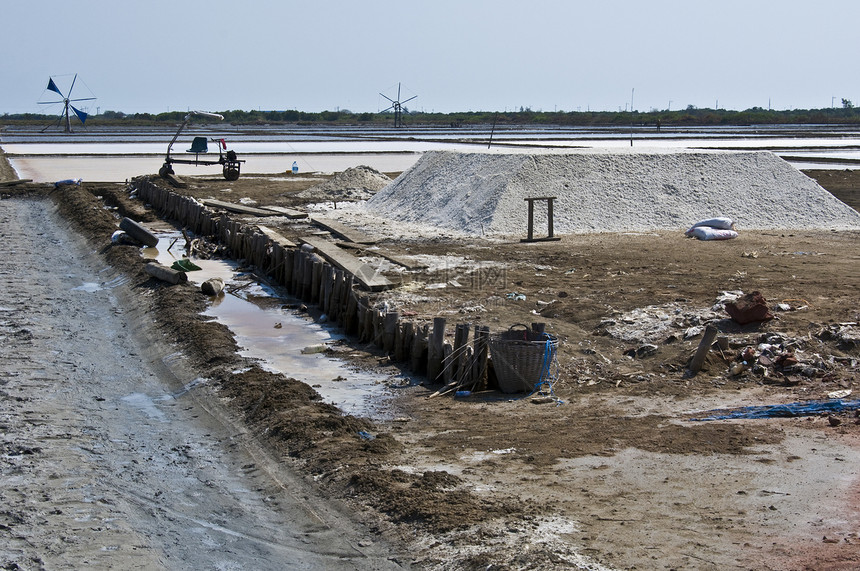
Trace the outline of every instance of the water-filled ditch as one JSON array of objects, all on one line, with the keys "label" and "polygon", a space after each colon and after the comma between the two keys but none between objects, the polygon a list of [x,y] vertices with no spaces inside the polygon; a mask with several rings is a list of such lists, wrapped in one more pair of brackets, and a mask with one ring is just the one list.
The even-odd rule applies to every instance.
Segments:
[{"label": "water-filled ditch", "polygon": [[[241,269],[237,263],[227,260],[191,259],[201,270],[187,272],[189,282],[198,286],[208,279],[219,278],[225,282],[224,293],[212,299],[204,315],[212,317],[230,329],[241,349],[241,355],[258,361],[263,368],[283,374],[309,384],[317,390],[326,402],[332,403],[348,414],[376,419],[388,416],[387,404],[392,395],[391,387],[403,384],[400,380],[380,377],[351,367],[343,360],[331,357],[325,350],[345,338],[337,328],[312,320],[296,309],[300,302],[273,288],[261,283],[251,274]],[[168,267],[185,256],[185,240],[179,232],[158,233],[159,241],[157,247],[144,249],[144,255]]]}]

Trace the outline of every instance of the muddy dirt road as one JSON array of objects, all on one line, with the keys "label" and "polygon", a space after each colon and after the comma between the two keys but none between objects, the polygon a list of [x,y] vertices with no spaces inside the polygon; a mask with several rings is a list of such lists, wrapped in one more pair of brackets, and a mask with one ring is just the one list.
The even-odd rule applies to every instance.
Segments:
[{"label": "muddy dirt road", "polygon": [[65,226],[50,200],[14,200],[0,201],[0,236],[6,245],[0,264],[0,395],[0,566],[4,569],[78,568],[169,569],[398,568],[381,545],[367,536],[333,506],[310,496],[309,488],[283,465],[259,448],[221,409],[206,381],[187,371],[183,357],[148,333],[152,319],[138,313],[130,296],[148,295],[145,288],[129,292],[129,279],[113,270]]}]

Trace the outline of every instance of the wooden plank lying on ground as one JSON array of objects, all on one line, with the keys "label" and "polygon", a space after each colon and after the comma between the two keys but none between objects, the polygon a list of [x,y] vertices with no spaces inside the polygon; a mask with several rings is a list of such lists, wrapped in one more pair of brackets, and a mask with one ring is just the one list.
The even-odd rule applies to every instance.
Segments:
[{"label": "wooden plank lying on ground", "polygon": [[333,243],[318,238],[304,237],[299,239],[303,243],[308,244],[313,247],[315,251],[333,265],[353,275],[358,282],[365,288],[371,291],[379,291],[391,288],[393,285],[388,279],[381,275],[372,267],[339,248]]},{"label": "wooden plank lying on ground", "polygon": [[323,228],[349,242],[364,244],[372,244],[379,241],[367,235],[360,231],[349,227],[336,221],[319,217],[312,217],[311,220],[314,224]]},{"label": "wooden plank lying on ground", "polygon": [[429,265],[418,262],[413,262],[380,249],[368,250],[365,245],[346,242],[339,242],[336,245],[342,248],[347,248],[361,251],[365,251],[370,255],[377,255],[403,267],[408,270],[412,271],[428,269]]},{"label": "wooden plank lying on ground", "polygon": [[269,238],[274,242],[284,247],[289,248],[294,248],[298,246],[295,243],[288,239],[284,237],[275,231],[265,226],[260,225],[256,226]]},{"label": "wooden plank lying on ground", "polygon": [[172,173],[167,173],[163,175],[162,174],[162,178],[167,179],[169,183],[175,187],[180,188],[187,188],[188,184],[183,180],[174,174]]},{"label": "wooden plank lying on ground", "polygon": [[263,209],[266,210],[270,210],[283,215],[284,216],[291,219],[303,219],[308,217],[307,213],[297,210],[284,207],[276,206],[264,206]]},{"label": "wooden plank lying on ground", "polygon": [[219,208],[236,213],[262,217],[273,216],[277,214],[274,211],[261,209],[233,203],[212,199],[203,199],[199,201],[206,206]]},{"label": "wooden plank lying on ground", "polygon": [[20,184],[32,182],[32,179],[18,179],[14,180],[0,182],[0,186],[4,187],[8,187],[15,186]]}]

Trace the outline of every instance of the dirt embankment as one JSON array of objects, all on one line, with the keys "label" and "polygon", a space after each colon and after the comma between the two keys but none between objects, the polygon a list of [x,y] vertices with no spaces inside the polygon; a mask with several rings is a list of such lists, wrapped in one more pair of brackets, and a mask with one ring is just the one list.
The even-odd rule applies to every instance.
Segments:
[{"label": "dirt embankment", "polygon": [[[842,569],[857,565],[857,515],[850,510],[860,491],[860,483],[847,464],[857,458],[859,427],[850,415],[759,421],[690,423],[692,413],[719,407],[824,398],[834,390],[858,390],[858,348],[838,325],[860,321],[855,294],[860,283],[856,233],[776,232],[742,233],[738,240],[718,244],[692,241],[672,234],[566,236],[561,242],[528,245],[448,242],[381,243],[402,256],[463,257],[486,264],[504,262],[504,270],[483,281],[473,265],[450,264],[408,279],[409,283],[457,283],[435,293],[389,298],[420,319],[442,314],[454,321],[489,324],[495,332],[517,322],[545,321],[562,342],[556,394],[565,404],[549,407],[491,392],[464,400],[424,398],[435,388],[412,385],[398,401],[402,412],[395,421],[375,424],[342,414],[305,385],[255,367],[239,372],[234,340],[224,328],[198,315],[206,300],[189,286],[153,287],[153,310],[161,331],[180,346],[201,374],[213,379],[259,437],[310,474],[323,491],[350,502],[366,521],[412,545],[415,566],[471,568],[669,568]],[[732,343],[726,353],[712,353],[702,374],[690,378],[684,368],[699,338],[684,333],[700,324],[723,290],[755,290],[789,306],[775,321],[741,327],[724,324]],[[67,217],[102,248],[112,264],[128,272],[134,282],[146,281],[136,248],[107,245],[117,220],[96,195],[115,203],[121,214],[139,208],[119,186],[88,187],[52,193]],[[806,368],[729,376],[728,369],[741,349],[765,342],[809,361]],[[299,203],[277,183],[247,176],[232,187],[235,194],[282,205]],[[216,195],[220,182],[200,179],[187,192],[200,198]],[[368,365],[388,361],[371,346],[355,346]],[[634,327],[649,321],[674,323],[657,334]],[[289,236],[302,231],[288,225],[278,230]],[[525,300],[507,299],[512,290],[527,296]],[[357,437],[359,431],[375,435],[371,441]]]}]

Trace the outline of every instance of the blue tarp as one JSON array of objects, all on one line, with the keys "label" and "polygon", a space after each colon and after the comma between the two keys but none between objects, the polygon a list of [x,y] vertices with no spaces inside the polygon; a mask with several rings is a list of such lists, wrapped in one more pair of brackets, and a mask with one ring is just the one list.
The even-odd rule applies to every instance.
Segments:
[{"label": "blue tarp", "polygon": [[860,409],[860,400],[851,400],[834,399],[823,401],[812,401],[773,405],[749,406],[731,410],[717,409],[705,412],[708,416],[689,419],[693,421],[707,421],[729,419],[755,419],[785,417],[811,416],[832,413],[837,413]]}]

